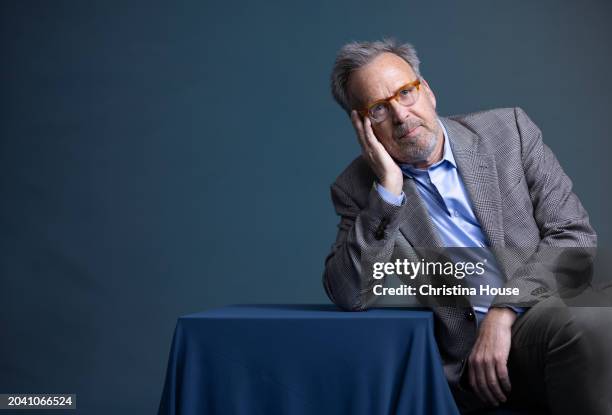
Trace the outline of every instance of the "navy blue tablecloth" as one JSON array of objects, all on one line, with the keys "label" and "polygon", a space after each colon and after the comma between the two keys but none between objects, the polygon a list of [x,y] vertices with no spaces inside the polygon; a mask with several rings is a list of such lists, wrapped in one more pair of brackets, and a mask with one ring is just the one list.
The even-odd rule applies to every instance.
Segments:
[{"label": "navy blue tablecloth", "polygon": [[351,313],[340,311],[332,306],[271,306],[256,305],[224,307],[179,318],[174,335],[159,414],[204,414],[211,415],[338,414],[365,415],[388,414],[459,414],[444,376],[438,351],[433,335],[433,315],[428,311],[397,309],[382,309]]}]

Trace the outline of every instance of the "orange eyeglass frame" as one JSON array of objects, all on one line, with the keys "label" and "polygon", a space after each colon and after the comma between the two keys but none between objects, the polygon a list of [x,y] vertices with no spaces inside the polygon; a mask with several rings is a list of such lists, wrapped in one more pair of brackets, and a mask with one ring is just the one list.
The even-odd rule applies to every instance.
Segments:
[{"label": "orange eyeglass frame", "polygon": [[370,109],[382,103],[388,103],[392,100],[397,100],[401,91],[407,88],[411,88],[413,87],[418,89],[416,90],[420,90],[421,83],[420,79],[416,79],[416,80],[404,85],[398,89],[394,95],[384,99],[378,100],[373,103],[364,109],[358,110],[358,113],[364,117],[369,115]]}]

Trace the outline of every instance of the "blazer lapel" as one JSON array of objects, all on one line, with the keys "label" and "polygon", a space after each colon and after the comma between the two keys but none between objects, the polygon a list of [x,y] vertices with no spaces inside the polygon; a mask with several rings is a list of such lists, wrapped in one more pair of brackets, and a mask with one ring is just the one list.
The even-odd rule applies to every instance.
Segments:
[{"label": "blazer lapel", "polygon": [[407,209],[402,209],[403,215],[399,227],[400,231],[413,247],[441,247],[442,245],[432,222],[429,214],[420,196],[414,180],[412,178],[404,176],[403,190],[406,197]]},{"label": "blazer lapel", "polygon": [[450,143],[460,176],[470,197],[473,210],[491,247],[499,247],[504,246],[504,237],[501,199],[495,157],[479,149],[479,138],[469,130],[454,120],[446,118],[441,118],[449,137]]}]

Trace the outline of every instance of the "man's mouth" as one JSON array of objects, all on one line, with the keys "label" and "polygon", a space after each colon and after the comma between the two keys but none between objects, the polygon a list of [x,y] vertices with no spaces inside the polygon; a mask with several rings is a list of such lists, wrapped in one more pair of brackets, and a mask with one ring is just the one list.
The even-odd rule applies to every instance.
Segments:
[{"label": "man's mouth", "polygon": [[403,132],[404,133],[397,138],[401,139],[410,138],[415,137],[418,132],[417,130],[422,126],[419,124],[418,125],[412,127],[412,128],[407,129]]}]

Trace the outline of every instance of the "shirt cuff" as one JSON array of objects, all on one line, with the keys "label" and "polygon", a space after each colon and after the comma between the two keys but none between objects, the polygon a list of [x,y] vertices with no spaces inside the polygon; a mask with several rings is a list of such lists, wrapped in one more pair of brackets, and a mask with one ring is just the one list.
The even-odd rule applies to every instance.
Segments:
[{"label": "shirt cuff", "polygon": [[526,308],[524,307],[519,307],[510,305],[506,306],[511,309],[519,316],[525,312],[526,310]]},{"label": "shirt cuff", "polygon": [[385,187],[378,183],[376,183],[376,189],[378,193],[384,201],[388,203],[397,206],[402,206],[405,200],[405,196],[404,191],[398,196],[388,191]]}]

